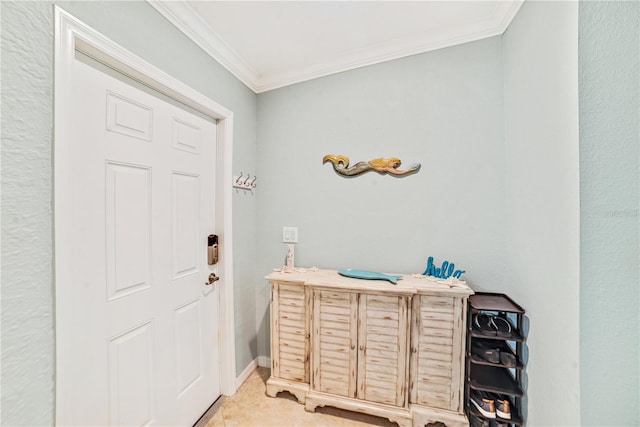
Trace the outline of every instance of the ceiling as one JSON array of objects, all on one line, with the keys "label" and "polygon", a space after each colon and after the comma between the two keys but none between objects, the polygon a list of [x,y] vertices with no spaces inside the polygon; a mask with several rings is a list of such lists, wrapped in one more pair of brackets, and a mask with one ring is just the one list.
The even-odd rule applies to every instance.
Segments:
[{"label": "ceiling", "polygon": [[156,9],[227,69],[254,91],[258,93],[323,76],[360,67],[502,34],[518,11],[524,0],[426,1],[224,1],[146,0]]}]

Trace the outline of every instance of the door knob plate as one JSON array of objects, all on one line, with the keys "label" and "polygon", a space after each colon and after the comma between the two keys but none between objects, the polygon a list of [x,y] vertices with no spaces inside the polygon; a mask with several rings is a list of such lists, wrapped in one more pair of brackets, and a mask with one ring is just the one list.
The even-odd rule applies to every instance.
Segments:
[{"label": "door knob plate", "polygon": [[220,278],[214,273],[210,273],[210,274],[208,277],[208,282],[203,283],[206,285],[210,285],[214,283],[214,282],[219,280]]}]

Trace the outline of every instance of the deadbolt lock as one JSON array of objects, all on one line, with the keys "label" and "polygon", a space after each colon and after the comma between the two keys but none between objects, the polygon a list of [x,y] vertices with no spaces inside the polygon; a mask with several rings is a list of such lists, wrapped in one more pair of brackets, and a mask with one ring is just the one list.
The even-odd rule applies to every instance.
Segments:
[{"label": "deadbolt lock", "polygon": [[208,237],[207,257],[209,265],[214,265],[218,263],[218,236],[211,233]]}]

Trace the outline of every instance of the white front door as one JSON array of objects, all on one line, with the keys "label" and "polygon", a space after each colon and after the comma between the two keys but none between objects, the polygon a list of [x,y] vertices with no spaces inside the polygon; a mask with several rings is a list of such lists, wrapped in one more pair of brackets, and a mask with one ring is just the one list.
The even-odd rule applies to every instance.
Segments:
[{"label": "white front door", "polygon": [[62,255],[71,280],[56,285],[68,290],[66,300],[58,303],[58,344],[58,410],[67,415],[57,418],[66,425],[192,425],[220,395],[220,380],[218,346],[218,292],[215,284],[205,285],[206,279],[217,267],[207,265],[207,236],[216,231],[215,208],[216,122],[211,119],[76,52],[70,76],[72,135],[65,145],[68,182],[56,183],[56,187],[67,185],[71,196],[64,201],[71,231],[66,236],[56,236],[66,242]]}]

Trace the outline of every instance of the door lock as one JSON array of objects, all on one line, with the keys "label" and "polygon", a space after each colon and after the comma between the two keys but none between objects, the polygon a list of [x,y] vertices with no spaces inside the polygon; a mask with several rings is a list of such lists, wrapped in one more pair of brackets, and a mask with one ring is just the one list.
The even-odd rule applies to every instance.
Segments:
[{"label": "door lock", "polygon": [[210,274],[208,278],[208,282],[203,283],[206,285],[210,285],[214,283],[214,282],[219,280],[220,278],[214,273],[210,273]]},{"label": "door lock", "polygon": [[209,265],[214,265],[218,263],[218,236],[211,233],[208,237],[207,257]]}]

